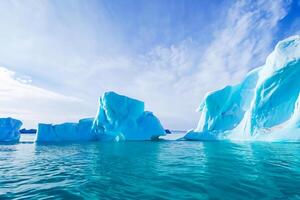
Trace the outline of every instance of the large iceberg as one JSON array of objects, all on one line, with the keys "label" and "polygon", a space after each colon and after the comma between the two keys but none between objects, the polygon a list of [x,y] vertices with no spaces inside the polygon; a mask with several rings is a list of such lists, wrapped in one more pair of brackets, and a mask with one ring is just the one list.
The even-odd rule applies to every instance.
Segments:
[{"label": "large iceberg", "polygon": [[160,136],[165,135],[165,131],[160,122],[153,114],[152,112],[144,111],[144,102],[114,93],[115,92],[105,92],[100,99],[100,104],[97,115],[95,119],[91,118],[81,120],[77,123],[65,123],[56,125],[48,124],[39,124],[35,142],[49,142],[72,141],[90,141],[94,140],[107,141],[134,140],[151,140],[156,139]]},{"label": "large iceberg", "polygon": [[117,141],[122,140],[150,140],[157,139],[158,137],[166,134],[164,129],[161,124],[158,118],[155,117],[152,112],[144,111],[144,102],[111,92],[105,92],[100,99],[100,105],[97,116],[94,122],[93,131],[95,131],[98,136],[100,140],[113,140]]},{"label": "large iceberg", "polygon": [[264,65],[248,73],[246,77],[240,84],[233,86],[227,86],[220,90],[214,92],[208,93],[200,105],[198,110],[202,113],[197,128],[188,132],[185,136],[185,139],[192,140],[210,140],[221,139],[244,140],[288,141],[300,139],[300,48],[300,36],[294,36],[281,41],[277,44],[274,50],[268,57]]},{"label": "large iceberg", "polygon": [[23,123],[19,120],[11,118],[0,118],[0,142],[18,142],[20,138],[20,134],[19,129],[21,128],[22,124]]}]

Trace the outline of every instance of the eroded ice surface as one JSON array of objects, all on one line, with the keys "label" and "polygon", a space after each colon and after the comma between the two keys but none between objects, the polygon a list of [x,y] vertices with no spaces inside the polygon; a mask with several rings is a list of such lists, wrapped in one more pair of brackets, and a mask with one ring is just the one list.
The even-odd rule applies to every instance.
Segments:
[{"label": "eroded ice surface", "polygon": [[21,128],[22,124],[23,123],[19,120],[11,118],[0,118],[0,142],[18,142],[20,138],[20,134],[19,129]]},{"label": "eroded ice surface", "polygon": [[159,120],[152,112],[144,111],[144,102],[134,99],[112,92],[105,92],[100,99],[100,104],[97,116],[94,123],[93,129],[101,140],[113,140],[117,141],[122,140],[149,140],[156,139],[160,136],[165,135],[165,131],[161,124]]},{"label": "eroded ice surface", "polygon": [[300,140],[300,120],[299,116],[300,108],[300,98],[299,94],[300,90],[300,36],[294,36],[281,41],[277,44],[274,50],[268,57],[264,65],[250,72],[244,80],[240,84],[233,86],[227,86],[220,90],[209,93],[201,104],[199,108],[201,115],[197,128],[188,132],[184,138],[194,140],[209,140],[222,139],[245,140],[266,140],[270,141],[295,140]]}]

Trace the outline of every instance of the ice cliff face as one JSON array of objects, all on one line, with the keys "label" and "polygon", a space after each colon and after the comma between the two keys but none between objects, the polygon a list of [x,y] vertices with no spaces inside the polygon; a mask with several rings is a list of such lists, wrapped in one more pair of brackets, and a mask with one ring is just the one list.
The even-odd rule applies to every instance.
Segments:
[{"label": "ice cliff face", "polygon": [[0,142],[18,142],[20,138],[20,134],[19,129],[21,128],[22,124],[23,123],[19,120],[11,118],[0,118]]},{"label": "ice cliff face", "polygon": [[114,93],[115,92],[105,92],[100,99],[100,105],[97,116],[94,123],[93,129],[97,134],[100,140],[113,140],[117,141],[122,140],[150,140],[155,139],[162,135],[165,135],[165,131],[160,122],[151,112],[144,111],[144,102]]},{"label": "ice cliff face", "polygon": [[293,36],[282,41],[277,44],[274,50],[267,58],[265,65],[250,72],[240,84],[233,86],[228,86],[222,89],[208,94],[200,105],[201,117],[197,128],[188,132],[185,137],[186,139],[195,140],[234,139],[232,140],[267,140],[271,141],[296,140],[300,140],[300,119],[299,117],[300,107],[300,36]]},{"label": "ice cliff face", "polygon": [[70,141],[90,141],[95,140],[97,139],[96,134],[92,132],[91,128],[93,124],[93,118],[89,118],[85,119],[81,119],[78,123],[65,123],[56,125],[48,124],[39,124],[38,127],[38,132],[37,132],[35,141],[40,142],[49,142]]},{"label": "ice cliff face", "polygon": [[108,141],[133,140],[150,140],[158,138],[158,136],[165,135],[165,131],[160,122],[152,113],[144,110],[144,102],[114,93],[115,92],[105,92],[100,99],[100,105],[96,118],[84,119],[81,120],[77,123],[65,123],[57,125],[47,124],[39,124],[38,131],[36,137],[36,142],[49,142],[72,141],[89,141],[93,140]]}]

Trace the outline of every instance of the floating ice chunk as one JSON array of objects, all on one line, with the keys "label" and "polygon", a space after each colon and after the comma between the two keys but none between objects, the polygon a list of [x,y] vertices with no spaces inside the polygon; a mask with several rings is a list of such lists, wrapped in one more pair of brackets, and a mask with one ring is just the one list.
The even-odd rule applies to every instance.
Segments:
[{"label": "floating ice chunk", "polygon": [[144,111],[144,102],[134,99],[112,92],[105,92],[100,99],[100,104],[97,116],[94,123],[93,131],[96,132],[100,140],[113,140],[117,141],[124,140],[150,140],[158,138],[160,136],[165,135],[165,131],[160,122],[151,112]]},{"label": "floating ice chunk", "polygon": [[[183,140],[185,135],[186,135],[186,131],[174,130],[171,131],[169,130],[170,133],[168,133],[164,136],[159,137],[159,139],[171,141],[179,140]],[[168,130],[167,128],[166,130]]]},{"label": "floating ice chunk", "polygon": [[21,128],[22,124],[23,123],[19,120],[11,118],[0,118],[0,142],[18,142],[20,138],[20,134],[19,129]]},{"label": "floating ice chunk", "polygon": [[86,119],[82,119],[77,123],[65,123],[56,125],[48,124],[39,124],[38,129],[38,130],[35,141],[38,142],[52,142],[73,141],[87,141],[96,140],[97,138],[95,134],[91,131],[91,128],[93,124],[93,118],[88,118]]}]

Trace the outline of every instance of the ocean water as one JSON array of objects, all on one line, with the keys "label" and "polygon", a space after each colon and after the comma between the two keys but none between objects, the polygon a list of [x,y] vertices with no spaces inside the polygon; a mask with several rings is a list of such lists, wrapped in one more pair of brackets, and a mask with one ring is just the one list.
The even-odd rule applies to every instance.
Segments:
[{"label": "ocean water", "polygon": [[262,143],[200,142],[176,141],[141,142],[99,143],[95,142],[71,144],[72,143],[43,145],[24,140],[25,142],[12,145],[0,145],[0,199],[139,199],[232,199],[300,199],[300,143]]}]

